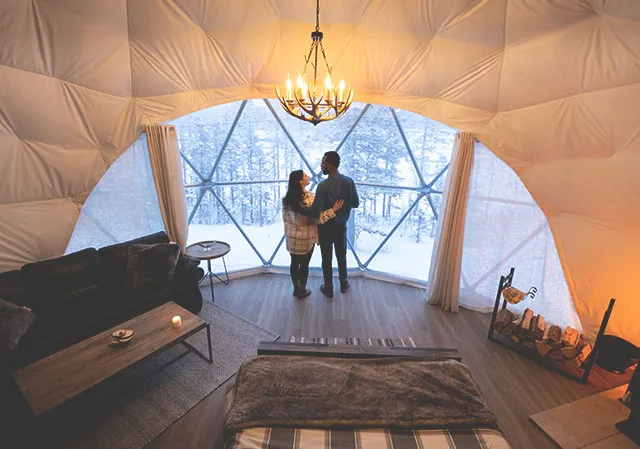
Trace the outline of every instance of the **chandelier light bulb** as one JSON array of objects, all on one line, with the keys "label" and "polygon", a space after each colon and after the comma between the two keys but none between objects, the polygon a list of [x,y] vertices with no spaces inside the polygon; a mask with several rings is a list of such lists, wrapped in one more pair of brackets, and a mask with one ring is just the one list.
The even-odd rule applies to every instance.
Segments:
[{"label": "chandelier light bulb", "polygon": [[286,83],[287,95],[287,100],[292,100],[292,82],[289,76],[288,74]]},{"label": "chandelier light bulb", "polygon": [[[304,69],[299,74],[296,80],[296,88],[292,89],[292,83],[288,74],[286,82],[286,97],[282,96],[278,87],[274,90],[282,106],[287,113],[301,120],[310,122],[315,125],[321,122],[332,120],[341,116],[347,111],[353,100],[353,92],[342,79],[337,87],[331,80],[332,69],[328,64],[324,48],[322,43],[323,35],[319,28],[319,0],[316,0],[316,28],[311,34],[312,41],[310,49],[305,59]],[[318,78],[318,69],[323,60],[326,68],[325,87],[323,94],[321,82]],[[307,68],[310,62],[313,69],[313,77],[307,84]]]}]

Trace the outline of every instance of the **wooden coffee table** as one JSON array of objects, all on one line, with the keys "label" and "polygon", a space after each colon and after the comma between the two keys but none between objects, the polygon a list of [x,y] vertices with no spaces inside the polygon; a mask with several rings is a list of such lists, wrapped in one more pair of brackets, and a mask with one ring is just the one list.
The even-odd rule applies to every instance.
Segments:
[{"label": "wooden coffee table", "polygon": [[[209,323],[173,302],[169,302],[146,313],[16,371],[12,375],[34,414],[39,416],[135,364],[176,344],[181,343],[211,364],[213,360]],[[119,329],[131,329],[135,331],[134,339],[126,346],[113,348],[109,346],[112,332]],[[208,347],[208,358],[184,340],[206,327]],[[172,327],[172,316],[181,315],[182,325],[178,328]]]}]

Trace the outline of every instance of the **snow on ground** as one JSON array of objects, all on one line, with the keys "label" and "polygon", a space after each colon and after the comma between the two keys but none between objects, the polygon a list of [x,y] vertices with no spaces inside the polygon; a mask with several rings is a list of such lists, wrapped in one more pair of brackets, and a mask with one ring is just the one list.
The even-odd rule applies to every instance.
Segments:
[{"label": "snow on ground", "polygon": [[[433,240],[429,239],[417,244],[415,240],[393,235],[369,265],[369,269],[421,280],[426,280],[428,273],[433,245]],[[219,240],[231,244],[231,252],[224,258],[228,269],[232,271],[262,266],[262,261],[233,223],[223,225],[191,225],[189,228],[188,245],[205,240]],[[279,222],[266,226],[243,226],[244,231],[265,260],[269,260],[283,236],[283,224]],[[366,262],[382,240],[381,236],[362,233],[357,242],[356,250],[362,263]],[[284,241],[272,261],[272,265],[288,267],[291,261]],[[316,246],[311,261],[311,267],[321,267],[320,247]],[[350,249],[347,255],[348,268],[357,268],[358,264]],[[223,270],[222,262],[217,260],[212,262],[212,269],[217,272]],[[334,267],[338,267],[334,257]]]}]

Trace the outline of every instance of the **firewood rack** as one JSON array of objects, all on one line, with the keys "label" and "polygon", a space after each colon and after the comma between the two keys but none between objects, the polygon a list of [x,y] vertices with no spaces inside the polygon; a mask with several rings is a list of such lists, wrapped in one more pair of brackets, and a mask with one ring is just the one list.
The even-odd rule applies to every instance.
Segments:
[{"label": "firewood rack", "polygon": [[[503,290],[512,285],[515,269],[511,267],[509,274],[500,278],[488,334],[488,339],[517,352],[544,365],[553,369],[570,378],[583,384],[586,384],[595,362],[601,338],[605,331],[616,300],[611,298],[607,309],[603,317],[597,336],[593,345],[592,351],[580,368],[583,374],[569,372],[558,364],[546,357],[541,356],[535,349],[530,349],[498,332],[498,337],[494,336],[495,327],[494,326],[500,306],[500,302]],[[501,309],[507,308],[507,301],[503,299]],[[535,296],[530,289],[526,296]]]}]

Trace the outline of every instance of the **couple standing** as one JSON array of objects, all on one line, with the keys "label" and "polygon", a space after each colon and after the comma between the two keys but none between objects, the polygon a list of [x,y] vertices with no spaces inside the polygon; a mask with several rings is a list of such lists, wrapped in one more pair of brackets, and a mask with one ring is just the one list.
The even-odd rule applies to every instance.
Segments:
[{"label": "couple standing", "polygon": [[324,154],[321,165],[322,173],[329,177],[318,185],[316,196],[305,189],[310,182],[307,174],[300,170],[293,171],[290,175],[287,193],[283,200],[283,218],[287,249],[291,256],[290,272],[295,296],[300,299],[312,294],[306,287],[308,277],[310,260],[312,256],[315,244],[319,243],[321,251],[324,283],[319,290],[328,298],[333,298],[332,258],[334,247],[338,264],[341,293],[350,290],[347,278],[346,258],[347,242],[346,231],[351,209],[359,207],[359,199],[354,181],[350,178],[339,173],[340,157],[336,151],[329,151]]}]

